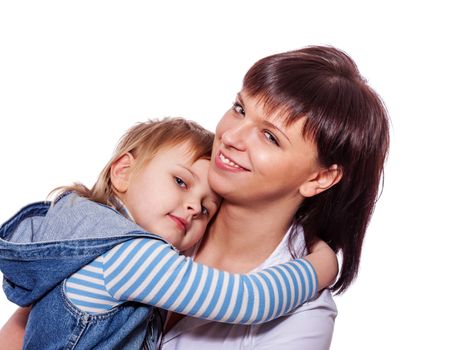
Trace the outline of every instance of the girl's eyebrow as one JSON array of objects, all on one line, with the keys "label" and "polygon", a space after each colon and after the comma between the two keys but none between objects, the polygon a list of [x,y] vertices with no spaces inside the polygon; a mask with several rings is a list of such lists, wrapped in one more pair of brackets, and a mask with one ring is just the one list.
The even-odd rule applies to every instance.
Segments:
[{"label": "girl's eyebrow", "polygon": [[214,206],[215,204],[216,210],[219,209],[220,206],[222,201],[221,199],[208,198],[208,202],[209,200]]},{"label": "girl's eyebrow", "polygon": [[206,202],[211,204],[215,206],[217,207],[215,208],[219,207],[220,203],[216,199],[209,197],[207,197],[206,200]]},{"label": "girl's eyebrow", "polygon": [[184,169],[190,173],[195,179],[199,181],[199,178],[192,170],[185,166],[181,164],[179,164],[177,163],[176,165]]}]

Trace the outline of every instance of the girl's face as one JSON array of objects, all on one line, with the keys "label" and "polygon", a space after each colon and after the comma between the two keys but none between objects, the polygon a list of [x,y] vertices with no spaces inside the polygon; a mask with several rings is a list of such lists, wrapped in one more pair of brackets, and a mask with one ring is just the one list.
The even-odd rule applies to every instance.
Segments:
[{"label": "girl's face", "polygon": [[227,111],[217,126],[209,175],[209,182],[214,191],[231,202],[237,201],[242,204],[267,203],[284,199],[292,200],[294,204],[303,200],[299,190],[302,185],[316,175],[320,169],[317,159],[317,150],[315,144],[302,137],[303,117],[287,127],[278,113],[271,115],[265,114],[262,104],[242,91],[238,95],[233,107]]},{"label": "girl's face", "polygon": [[[185,250],[191,247],[202,238],[209,221],[216,212],[220,203],[220,198],[213,192],[208,184],[207,177],[209,165],[209,160],[200,159],[193,162],[187,144],[173,146],[162,150],[140,169],[132,170],[135,160],[130,158],[130,164],[125,175],[124,168],[122,176],[127,175],[124,187],[119,189],[119,195],[137,224],[149,232],[160,235],[180,250]],[[119,162],[127,162],[120,158],[114,166],[118,170]]]}]

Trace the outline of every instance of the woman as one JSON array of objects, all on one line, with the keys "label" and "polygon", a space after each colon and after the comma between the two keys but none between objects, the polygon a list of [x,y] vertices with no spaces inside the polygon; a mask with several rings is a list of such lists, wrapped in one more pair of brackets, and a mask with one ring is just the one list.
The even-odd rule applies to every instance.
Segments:
[{"label": "woman", "polygon": [[[169,322],[163,344],[163,350],[183,349],[328,349],[331,340],[336,309],[330,291],[340,294],[345,291],[357,274],[363,238],[377,198],[380,180],[389,143],[388,120],[384,106],[378,96],[365,82],[352,59],[338,49],[327,47],[309,47],[267,57],[257,62],[245,75],[243,87],[232,108],[226,113],[217,126],[209,176],[210,186],[225,199],[202,244],[193,253],[197,261],[232,272],[245,272],[264,267],[302,255],[320,239],[342,256],[340,274],[331,289],[323,291],[316,299],[302,306],[289,315],[261,326],[246,326],[226,325],[189,318],[180,319],[174,315]],[[26,318],[20,316],[19,325]]]},{"label": "woman", "polygon": [[[336,253],[342,253],[341,271],[331,290],[338,294],[345,291],[357,274],[363,238],[377,198],[380,180],[389,144],[388,119],[383,103],[360,75],[354,61],[343,52],[331,47],[309,47],[303,49],[270,56],[258,61],[246,74],[242,88],[231,110],[226,113],[217,126],[209,177],[211,187],[224,198],[220,211],[195,254],[196,260],[215,267],[236,272],[245,272],[281,262],[302,254],[319,239],[325,240]],[[257,326],[238,326],[187,318],[176,323],[176,317],[172,318],[163,342],[163,350],[184,349],[329,349],[336,310],[330,291],[325,290],[315,300],[304,305],[288,316]]]}]

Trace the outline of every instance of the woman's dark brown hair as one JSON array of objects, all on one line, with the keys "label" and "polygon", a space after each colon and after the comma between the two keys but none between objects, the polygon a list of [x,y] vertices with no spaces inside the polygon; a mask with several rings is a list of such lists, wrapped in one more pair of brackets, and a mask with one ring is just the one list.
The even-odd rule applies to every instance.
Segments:
[{"label": "woman's dark brown hair", "polygon": [[331,289],[338,294],[344,292],[357,275],[364,236],[378,196],[380,182],[389,145],[389,124],[386,109],[382,101],[360,74],[356,65],[348,55],[333,47],[314,46],[274,55],[262,59],[253,65],[244,78],[243,87],[248,95],[260,99],[264,104],[266,113],[278,111],[282,112],[287,123],[292,123],[300,118],[306,118],[303,130],[304,137],[316,143],[320,164],[326,167],[337,164],[344,173],[341,181],[329,189],[304,201],[294,217],[294,225],[303,227],[306,242],[308,247],[318,238],[324,240],[337,253],[341,253],[342,261],[339,277]]}]

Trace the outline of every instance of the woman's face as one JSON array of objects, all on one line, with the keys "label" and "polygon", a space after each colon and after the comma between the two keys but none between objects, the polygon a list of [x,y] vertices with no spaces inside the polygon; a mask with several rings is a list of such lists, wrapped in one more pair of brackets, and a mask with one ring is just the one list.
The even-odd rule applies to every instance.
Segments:
[{"label": "woman's face", "polygon": [[232,108],[228,110],[217,125],[209,176],[209,183],[214,190],[228,201],[249,204],[287,199],[302,200],[299,190],[300,186],[315,175],[320,168],[317,159],[316,144],[302,137],[303,117],[287,127],[278,112],[270,116],[265,114],[262,104],[242,91],[238,95]]}]

